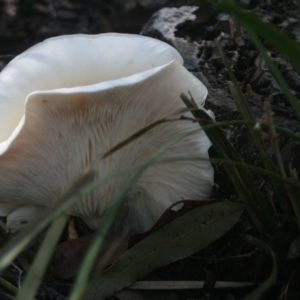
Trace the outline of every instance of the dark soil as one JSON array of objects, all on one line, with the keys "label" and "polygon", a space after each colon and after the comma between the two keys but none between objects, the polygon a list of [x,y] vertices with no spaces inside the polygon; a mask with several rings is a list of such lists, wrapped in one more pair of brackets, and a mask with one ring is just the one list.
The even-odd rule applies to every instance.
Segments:
[{"label": "dark soil", "polygon": [[[0,70],[14,57],[31,46],[52,36],[79,33],[93,34],[107,32],[141,33],[161,39],[177,47],[185,59],[186,67],[205,83],[209,91],[207,107],[214,112],[217,120],[233,120],[241,117],[232,98],[228,85],[230,79],[215,43],[216,38],[223,48],[227,58],[255,118],[260,119],[264,116],[263,106],[266,101],[271,103],[276,125],[286,128],[296,133],[300,133],[300,124],[288,102],[261,57],[237,22],[228,15],[219,12],[202,1],[196,1],[200,8],[194,12],[195,20],[188,20],[167,22],[166,15],[175,17],[179,13],[168,10],[157,14],[148,22],[154,12],[160,9],[159,5],[150,8],[139,5],[126,11],[119,1],[84,0],[43,0],[5,0],[0,3]],[[151,278],[166,280],[206,280],[208,285],[216,280],[225,281],[247,281],[257,283],[266,278],[270,271],[270,260],[260,251],[240,239],[240,234],[250,233],[256,235],[256,230],[245,212],[243,220],[229,233],[198,254],[159,270]],[[299,43],[300,39],[300,20],[296,1],[262,0],[239,1],[245,6],[276,25]],[[142,299],[239,299],[248,293],[250,289],[215,290],[208,287],[205,291],[192,291],[170,292],[153,295],[145,293]],[[251,164],[259,164],[255,150],[245,130],[231,127],[226,133],[244,159]],[[216,165],[216,187],[215,197],[222,200],[240,200],[222,165]],[[300,100],[300,77],[293,67],[272,49],[268,47],[271,56],[289,83],[294,95]],[[46,279],[37,299],[64,299],[70,287],[70,283],[51,279]],[[299,144],[281,136],[279,140],[285,165],[290,164],[300,173]],[[16,285],[20,274],[18,268],[14,267],[3,276]],[[278,284],[264,299],[277,299],[283,285]],[[11,299],[5,293],[0,287],[0,299]],[[28,250],[27,257],[32,256],[33,250]],[[167,29],[163,29],[160,22],[165,22]],[[284,283],[285,279],[283,275],[278,281]],[[213,148],[210,154],[215,155]],[[270,149],[270,156],[274,155]],[[257,178],[259,184],[261,179]]]}]

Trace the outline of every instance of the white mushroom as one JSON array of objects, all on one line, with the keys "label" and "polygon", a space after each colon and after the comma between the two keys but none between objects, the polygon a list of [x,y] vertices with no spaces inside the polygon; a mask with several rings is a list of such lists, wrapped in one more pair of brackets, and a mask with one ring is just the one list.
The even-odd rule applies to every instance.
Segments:
[{"label": "white mushroom", "polygon": [[[11,61],[0,75],[0,214],[8,216],[8,225],[12,230],[16,230],[33,217],[41,209],[54,203],[69,186],[96,157],[145,126],[160,118],[177,111],[184,106],[180,98],[181,93],[191,93],[199,106],[203,107],[207,92],[205,86],[182,66],[182,58],[176,50],[167,44],[154,39],[136,35],[120,34],[112,34],[63,36],[49,39],[31,48]],[[131,226],[137,230],[144,230],[150,228],[168,206],[182,199],[207,199],[210,195],[213,182],[213,170],[209,161],[194,161],[188,160],[153,165],[145,171],[126,197],[130,208]],[[200,125],[189,121],[178,121],[161,124],[112,155],[97,164],[97,177],[102,178],[116,171],[141,163],[165,144],[181,134],[196,129]],[[111,206],[117,195],[132,175],[127,174],[118,177],[81,198],[72,208],[70,213],[83,219],[92,229],[97,227],[103,215]],[[200,156],[207,159],[210,142],[203,131],[195,135],[189,136],[166,151],[161,158],[191,157]]]}]

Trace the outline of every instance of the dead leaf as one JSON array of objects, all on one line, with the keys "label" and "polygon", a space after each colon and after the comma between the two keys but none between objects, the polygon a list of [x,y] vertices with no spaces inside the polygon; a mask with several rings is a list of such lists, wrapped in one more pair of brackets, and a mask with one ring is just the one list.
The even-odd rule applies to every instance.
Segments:
[{"label": "dead leaf", "polygon": [[288,249],[287,259],[290,259],[295,258],[300,256],[300,235],[296,237],[291,244],[289,250]]},{"label": "dead leaf", "polygon": [[234,17],[230,16],[229,20],[230,30],[230,35],[233,42],[240,47],[246,44],[243,38],[243,29],[240,23]]},{"label": "dead leaf", "polygon": [[[86,252],[94,237],[94,233],[90,234],[75,240],[68,240],[58,245],[54,253],[53,259],[57,265],[52,270],[55,276],[64,279],[68,279],[76,276],[78,272]],[[95,270],[103,269],[104,267],[115,263],[123,253],[127,250],[128,244],[128,232],[127,227],[124,226],[124,221],[128,215],[128,207],[124,205],[115,218],[113,225],[109,230],[105,237],[105,240],[100,251],[99,252],[97,260],[95,263]]]},{"label": "dead leaf", "polygon": [[75,240],[79,238],[78,234],[75,227],[74,220],[75,219],[71,219],[69,220],[68,229],[68,236],[70,240]]},{"label": "dead leaf", "polygon": [[75,240],[69,240],[62,243],[57,246],[54,252],[53,257],[54,262],[55,260],[56,266],[52,270],[55,275],[60,278],[67,279],[74,277],[77,273],[85,253],[93,238],[95,234],[90,234]]}]

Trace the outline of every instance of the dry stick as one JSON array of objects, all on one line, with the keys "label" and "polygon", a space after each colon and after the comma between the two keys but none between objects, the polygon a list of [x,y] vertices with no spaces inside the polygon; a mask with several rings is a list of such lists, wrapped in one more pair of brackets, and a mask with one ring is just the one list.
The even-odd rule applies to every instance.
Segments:
[{"label": "dry stick", "polygon": [[[129,287],[129,289],[142,290],[181,290],[198,289],[202,289],[205,283],[205,281],[138,281]],[[223,289],[240,288],[253,287],[253,283],[251,282],[235,282],[217,281],[214,286],[215,289]]]}]

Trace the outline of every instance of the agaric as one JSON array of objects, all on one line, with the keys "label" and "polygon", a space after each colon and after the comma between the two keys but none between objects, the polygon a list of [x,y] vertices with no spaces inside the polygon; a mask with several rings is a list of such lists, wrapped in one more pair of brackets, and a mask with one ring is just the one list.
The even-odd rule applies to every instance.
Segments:
[{"label": "agaric", "polygon": [[[182,66],[183,62],[182,57],[174,48],[163,42],[151,38],[135,35],[110,33],[95,35],[74,35],[52,38],[34,46],[12,60],[0,74],[0,215],[7,216],[7,227],[13,232],[32,220],[44,208],[52,205],[77,177],[100,155],[138,130],[158,119],[176,112],[185,106],[179,97],[181,93],[192,94],[199,107],[203,108],[207,93],[205,86]],[[209,161],[208,150],[211,144],[205,133],[201,131],[189,136],[172,146],[161,155],[160,159],[186,158],[201,157],[202,160],[171,161],[167,163],[155,164],[148,168],[133,186],[126,198],[130,213],[130,226],[136,230],[144,230],[151,227],[168,206],[182,199],[206,199],[210,196],[213,183],[213,169]],[[143,162],[164,145],[180,135],[199,128],[199,124],[184,120],[173,122],[167,122],[159,125],[110,156],[96,164],[97,178],[102,178],[114,172]],[[103,215],[111,206],[121,189],[132,176],[132,172],[122,175],[95,189],[81,198],[72,206],[70,214],[81,217],[92,229],[97,227]]]}]

